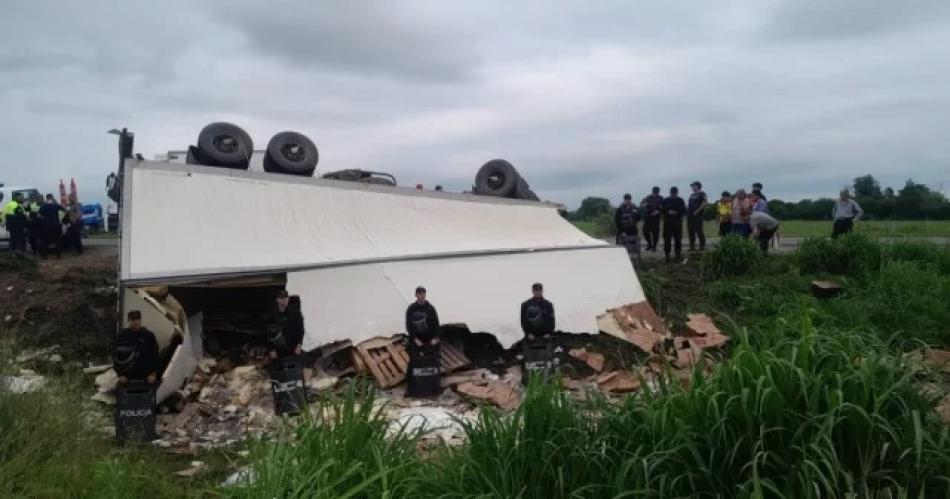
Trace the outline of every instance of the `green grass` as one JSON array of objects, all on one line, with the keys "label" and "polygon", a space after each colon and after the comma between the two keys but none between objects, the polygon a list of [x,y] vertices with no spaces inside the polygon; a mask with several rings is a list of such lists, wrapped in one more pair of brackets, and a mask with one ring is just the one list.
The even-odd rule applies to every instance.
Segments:
[{"label": "green grass", "polygon": [[151,498],[206,497],[228,471],[229,457],[219,453],[207,453],[198,458],[210,465],[209,471],[192,478],[177,477],[174,472],[188,467],[191,457],[171,456],[149,445],[123,448],[116,447],[109,438],[98,431],[97,424],[89,416],[102,409],[88,401],[89,388],[66,378],[51,381],[49,391],[16,395],[0,392],[0,498],[120,498],[147,497]]},{"label": "green grass", "polygon": [[[836,498],[947,497],[950,493],[950,429],[933,410],[938,398],[923,389],[925,383],[947,392],[947,379],[909,363],[901,353],[922,344],[950,346],[950,248],[911,242],[885,243],[859,234],[832,241],[813,238],[796,254],[763,256],[737,239],[685,265],[651,264],[641,274],[646,293],[662,313],[678,322],[687,311],[714,312],[734,341],[718,365],[694,371],[686,387],[671,375],[617,403],[595,394],[580,402],[556,386],[534,383],[513,415],[485,408],[476,421],[462,421],[468,443],[458,448],[439,447],[418,453],[419,434],[389,424],[374,392],[354,383],[339,396],[324,397],[316,414],[272,439],[250,442],[250,483],[225,489],[216,484],[233,469],[234,454],[206,454],[197,458],[212,463],[212,471],[188,480],[172,475],[193,459],[168,456],[152,448],[117,449],[86,420],[88,388],[71,379],[57,379],[51,391],[23,396],[0,395],[0,497],[154,497],[405,498],[413,497],[592,498],[611,497]],[[820,300],[809,295],[808,283],[818,276],[842,281],[846,291],[836,299]]]},{"label": "green grass", "polygon": [[[929,237],[950,237],[950,221],[860,221],[856,226],[855,231],[872,237],[894,237],[898,238]],[[817,221],[783,220],[780,226],[780,236],[785,237],[813,237],[830,236],[832,227],[831,221]],[[603,225],[593,221],[574,221],[574,225],[589,235],[600,238],[610,237],[611,233]],[[719,228],[718,223],[714,221],[704,223],[704,231],[707,236],[717,237]]]}]

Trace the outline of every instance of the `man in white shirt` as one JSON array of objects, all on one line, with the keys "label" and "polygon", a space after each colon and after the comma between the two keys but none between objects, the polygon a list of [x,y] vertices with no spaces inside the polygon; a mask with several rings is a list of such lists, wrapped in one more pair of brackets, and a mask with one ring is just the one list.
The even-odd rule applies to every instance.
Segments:
[{"label": "man in white shirt", "polygon": [[860,219],[863,215],[863,211],[856,201],[850,198],[850,192],[847,190],[841,190],[839,199],[833,205],[832,216],[834,220],[832,238],[836,238],[840,235],[849,233],[853,228],[854,222]]}]

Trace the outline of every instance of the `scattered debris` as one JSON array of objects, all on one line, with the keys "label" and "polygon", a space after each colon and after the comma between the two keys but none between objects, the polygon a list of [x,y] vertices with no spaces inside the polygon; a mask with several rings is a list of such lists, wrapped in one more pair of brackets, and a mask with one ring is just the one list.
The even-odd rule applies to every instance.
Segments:
[{"label": "scattered debris", "polygon": [[464,440],[464,431],[461,421],[470,418],[451,409],[444,407],[424,406],[420,407],[411,407],[399,410],[396,414],[389,428],[390,433],[400,430],[410,433],[418,431],[424,432],[422,439],[437,439],[449,445],[460,445]]},{"label": "scattered debris", "polygon": [[817,298],[823,299],[835,297],[843,291],[843,287],[838,283],[831,281],[826,281],[816,280],[811,283],[812,294]]},{"label": "scattered debris", "polygon": [[596,382],[601,391],[612,394],[627,393],[637,390],[640,386],[640,379],[628,371],[624,370],[619,370],[603,374],[597,378]]},{"label": "scattered debris", "polygon": [[520,393],[510,384],[501,380],[488,382],[484,384],[477,384],[474,382],[466,382],[458,385],[456,391],[461,395],[483,402],[488,402],[506,411],[514,410],[520,404]]},{"label": "scattered debris", "polygon": [[0,390],[15,394],[22,394],[34,392],[43,388],[46,384],[46,378],[31,371],[27,370],[21,370],[20,376],[4,376],[0,377]]},{"label": "scattered debris", "polygon": [[95,381],[94,381],[97,388],[97,392],[92,398],[92,400],[106,403],[111,405],[115,405],[115,397],[114,393],[118,382],[118,377],[114,370],[110,367],[109,369],[96,376]]},{"label": "scattered debris", "polygon": [[579,349],[573,349],[568,352],[571,356],[586,363],[588,366],[596,372],[601,372],[604,366],[605,358],[603,354],[592,352],[588,352],[584,347]]},{"label": "scattered debris", "polygon": [[320,376],[318,377],[312,377],[306,381],[306,386],[311,389],[317,391],[324,391],[329,390],[336,386],[340,378],[333,376]]},{"label": "scattered debris", "polygon": [[[400,335],[392,338],[376,338],[362,342],[354,347],[352,351],[352,359],[357,371],[371,373],[381,388],[387,389],[397,385],[405,380],[408,367],[409,357],[405,347],[402,343],[404,337]],[[443,342],[440,346],[441,354],[441,367],[443,375],[453,372],[472,364],[460,350],[447,342]]]},{"label": "scattered debris", "polygon": [[598,316],[597,323],[600,330],[606,333],[631,342],[644,352],[651,353],[655,350],[657,344],[662,342],[666,334],[667,329],[648,302],[644,301],[608,310],[605,314]]},{"label": "scattered debris", "polygon": [[47,359],[48,362],[53,363],[59,363],[63,361],[63,357],[59,354],[51,354]]},{"label": "scattered debris", "polygon": [[85,368],[81,371],[85,374],[98,374],[107,371],[112,368],[112,364],[107,364],[93,365],[91,364]]},{"label": "scattered debris", "polygon": [[253,469],[249,467],[243,467],[226,478],[221,484],[222,487],[227,487],[244,486],[254,483],[256,475]]},{"label": "scattered debris", "polygon": [[705,314],[687,314],[687,321],[686,326],[698,336],[705,336],[713,334],[720,334],[720,331],[709,316]]},{"label": "scattered debris", "polygon": [[[55,353],[59,348],[58,344],[49,347],[36,350],[22,350],[17,356],[14,361],[18,364],[22,364],[36,360],[43,359],[48,359],[54,355],[58,355]],[[60,361],[62,358],[60,355]]]},{"label": "scattered debris", "polygon": [[950,350],[944,350],[924,348],[920,348],[904,355],[933,369],[941,371],[946,374],[950,374]]},{"label": "scattered debris", "polygon": [[202,461],[192,461],[187,469],[175,472],[176,475],[183,477],[191,477],[196,475],[207,469],[208,466]]},{"label": "scattered debris", "polygon": [[704,314],[688,314],[687,328],[697,336],[689,337],[690,345],[704,349],[718,348],[728,343],[729,337],[722,333],[719,328],[715,325],[711,318]]}]

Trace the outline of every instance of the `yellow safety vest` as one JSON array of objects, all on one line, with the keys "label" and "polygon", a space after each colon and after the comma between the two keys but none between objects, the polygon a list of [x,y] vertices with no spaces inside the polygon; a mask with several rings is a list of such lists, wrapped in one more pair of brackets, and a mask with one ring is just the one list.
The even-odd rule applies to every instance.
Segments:
[{"label": "yellow safety vest", "polygon": [[12,200],[6,204],[3,211],[4,215],[9,215],[11,216],[16,214],[16,210],[20,208],[20,205],[16,200]]}]

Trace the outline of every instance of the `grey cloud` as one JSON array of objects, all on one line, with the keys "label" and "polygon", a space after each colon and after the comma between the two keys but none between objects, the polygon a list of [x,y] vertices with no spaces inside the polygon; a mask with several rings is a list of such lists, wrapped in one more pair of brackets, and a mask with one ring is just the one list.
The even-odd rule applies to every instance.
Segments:
[{"label": "grey cloud", "polygon": [[775,11],[771,20],[763,25],[766,38],[808,41],[851,38],[907,29],[919,24],[931,23],[944,17],[950,10],[950,4],[942,0],[909,0],[896,2],[883,0],[785,0]]},{"label": "grey cloud", "polygon": [[[412,13],[413,9],[406,5],[386,2],[298,2],[274,1],[263,7],[257,2],[229,2],[216,8],[221,21],[232,25],[247,36],[250,47],[264,54],[278,57],[295,69],[325,69],[410,79],[416,82],[450,82],[467,78],[478,61],[477,55],[471,50],[463,26],[452,26],[435,16],[424,19]],[[439,4],[424,4],[439,11]]]}]

